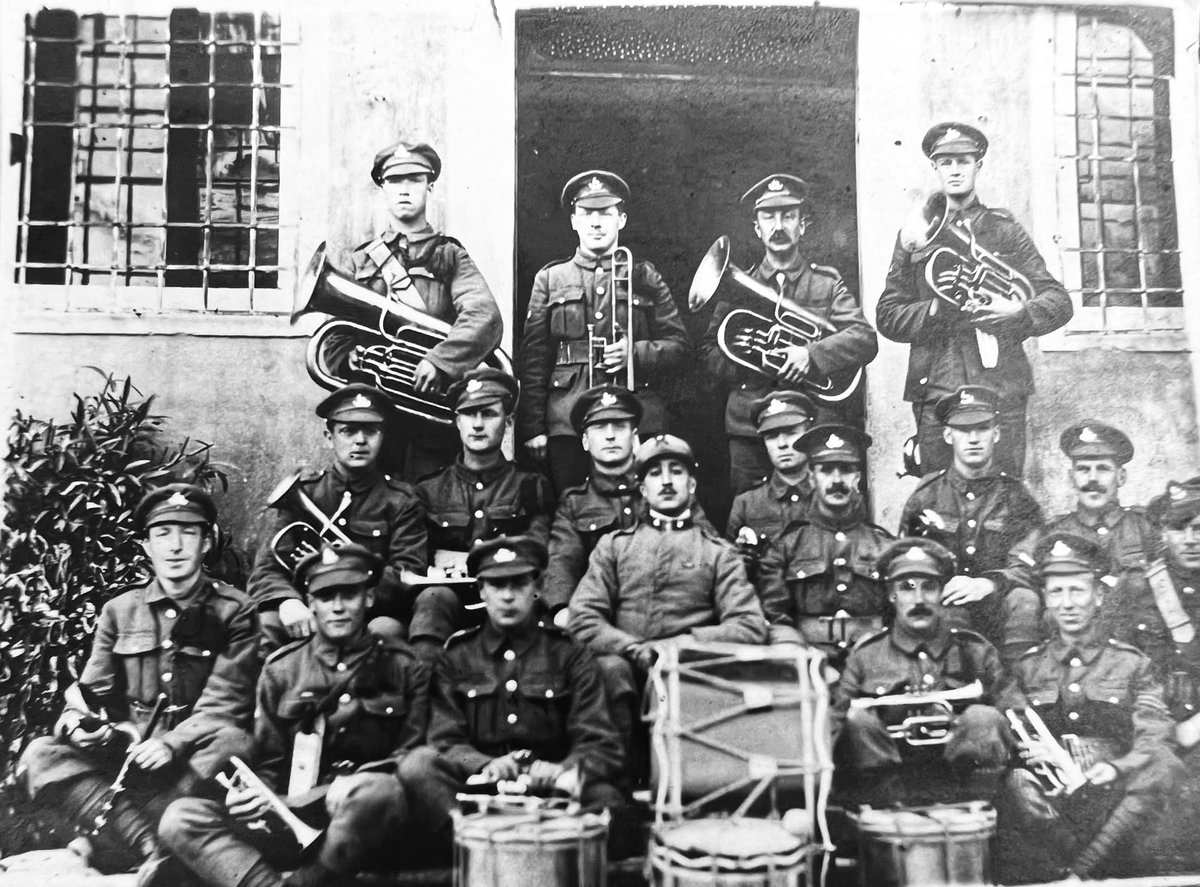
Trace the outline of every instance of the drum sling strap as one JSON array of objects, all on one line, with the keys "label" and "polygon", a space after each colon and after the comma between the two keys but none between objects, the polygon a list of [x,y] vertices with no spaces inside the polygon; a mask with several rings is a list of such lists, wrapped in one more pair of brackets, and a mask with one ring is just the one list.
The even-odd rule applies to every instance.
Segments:
[{"label": "drum sling strap", "polygon": [[1151,589],[1156,606],[1171,634],[1173,640],[1179,644],[1187,644],[1196,638],[1196,631],[1183,606],[1171,579],[1165,563],[1161,560],[1155,562],[1147,571],[1146,576]]}]

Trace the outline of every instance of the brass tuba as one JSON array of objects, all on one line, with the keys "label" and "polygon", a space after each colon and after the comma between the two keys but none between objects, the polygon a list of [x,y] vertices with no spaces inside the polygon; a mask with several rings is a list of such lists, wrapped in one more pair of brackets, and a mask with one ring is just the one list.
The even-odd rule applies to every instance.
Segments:
[{"label": "brass tuba", "polygon": [[[333,333],[347,334],[360,342],[352,347],[346,369],[370,378],[375,386],[387,394],[393,407],[401,413],[444,426],[453,425],[454,413],[442,392],[424,394],[414,391],[413,380],[416,366],[432,349],[445,340],[451,329],[450,325],[417,309],[379,295],[331,265],[326,255],[326,244],[322,243],[317,249],[298,286],[291,318],[293,323],[302,315],[313,312],[327,313],[334,318],[322,324],[310,339],[306,354],[306,365],[312,379],[326,389],[335,390],[352,381],[329,365],[326,356],[327,339]],[[498,347],[485,359],[485,363],[512,375],[511,359]]]},{"label": "brass tuba", "polygon": [[[800,306],[751,277],[730,262],[730,244],[728,236],[722,236],[710,247],[694,275],[688,298],[689,310],[696,312],[710,300],[726,277],[750,293],[771,304],[772,316],[742,308],[734,309],[725,316],[717,332],[718,346],[728,359],[761,375],[775,380],[784,363],[781,350],[794,345],[806,346],[836,331],[836,327],[826,319]],[[858,387],[863,372],[860,366],[849,379],[836,379],[811,373],[801,382],[816,398],[827,403],[837,403],[849,397]]]},{"label": "brass tuba", "polygon": [[327,517],[302,489],[299,482],[303,472],[297,471],[280,482],[268,497],[267,504],[271,508],[296,510],[308,513],[314,522],[295,521],[284,526],[272,538],[271,547],[275,560],[287,571],[293,575],[300,561],[309,554],[320,550],[323,543],[338,546],[349,544],[352,540],[334,524],[341,511]]}]

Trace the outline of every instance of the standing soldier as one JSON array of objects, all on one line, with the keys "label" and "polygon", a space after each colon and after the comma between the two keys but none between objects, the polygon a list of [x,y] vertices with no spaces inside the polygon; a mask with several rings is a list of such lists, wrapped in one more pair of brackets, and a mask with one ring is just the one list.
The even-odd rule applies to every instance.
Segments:
[{"label": "standing soldier", "polygon": [[629,251],[617,244],[627,220],[625,208],[631,192],[621,176],[602,170],[590,170],[573,177],[564,187],[560,199],[580,243],[572,259],[543,267],[535,277],[520,351],[518,376],[524,389],[515,435],[537,462],[548,462],[556,493],[583,481],[588,464],[569,419],[574,405],[585,390],[598,384],[628,385],[631,341],[633,386],[643,407],[642,432],[648,436],[668,430],[668,409],[662,393],[663,379],[683,362],[688,346],[685,330],[667,285],[650,262],[633,259]]},{"label": "standing soldier", "polygon": [[[308,499],[325,518],[325,525],[314,526],[315,533],[330,542],[348,540],[371,549],[385,563],[373,596],[372,630],[402,638],[404,624],[412,613],[412,591],[408,580],[426,570],[426,534],[422,507],[412,486],[395,476],[383,473],[378,464],[384,440],[384,413],[388,408],[385,394],[364,384],[351,384],[329,395],[316,407],[316,414],[325,421],[325,438],[334,458],[330,468],[298,478],[298,493]],[[295,522],[314,525],[318,518],[291,498],[281,503],[279,519],[257,553],[247,589],[257,603],[267,646],[272,651],[292,639],[310,636],[316,622],[293,576],[295,563],[314,550],[312,540],[281,540],[281,551],[273,543],[279,530]],[[292,565],[285,567],[277,555]]]},{"label": "standing soldier", "polygon": [[[1055,624],[1054,636],[1016,660],[1013,672],[1031,707],[1056,740],[1073,733],[1082,765],[1083,787],[1048,801],[1031,772],[1015,769],[1009,776],[1005,793],[1021,828],[1020,858],[1029,859],[1032,843],[1057,861],[1068,860],[1067,871],[1037,873],[1042,877],[1093,877],[1118,862],[1118,850],[1127,852],[1152,833],[1172,788],[1182,780],[1184,768],[1170,747],[1172,723],[1150,660],[1133,647],[1104,635],[1100,619],[1107,560],[1099,543],[1059,530],[1043,536],[1034,551],[1047,609]],[[1023,755],[1031,767],[1053,765],[1044,740],[1032,735]]]},{"label": "standing soldier", "polygon": [[[957,556],[958,573],[945,584],[943,601],[952,624],[972,628],[993,640],[1008,655],[1015,652],[1005,639],[1008,622],[1013,621],[1002,573],[1012,546],[1042,524],[1041,510],[1021,481],[998,468],[994,450],[1002,433],[997,424],[998,394],[981,386],[964,386],[939,401],[936,416],[946,442],[951,445],[954,459],[950,467],[925,476],[906,502],[900,521],[900,536],[923,536],[939,542]],[[1011,604],[1021,603],[1019,596]]]},{"label": "standing soldier", "polygon": [[[416,489],[426,511],[431,565],[454,575],[470,576],[464,571],[468,553],[476,543],[501,535],[530,534],[545,544],[555,504],[548,483],[543,475],[522,470],[504,456],[502,446],[506,433],[511,429],[519,391],[515,379],[497,369],[481,368],[469,372],[449,392],[463,449],[455,463],[419,481]],[[408,636],[420,656],[434,656],[453,632],[464,627],[463,601],[450,586],[433,584],[419,591]]]},{"label": "standing soldier", "polygon": [[[1073,316],[1070,296],[1050,274],[1030,237],[1007,210],[987,208],[976,197],[975,182],[989,142],[979,129],[960,123],[939,123],[928,130],[921,145],[941,183],[941,189],[899,233],[884,290],[877,307],[878,330],[889,339],[911,345],[904,399],[913,404],[922,474],[947,468],[952,458],[935,411],[939,400],[964,385],[984,385],[999,392],[1000,467],[1018,477],[1023,473],[1027,400],[1033,389],[1032,372],[1022,344],[1028,337],[1044,335],[1064,325]],[[950,283],[943,286],[947,293],[958,287],[969,290],[959,305],[942,298],[926,280],[926,266],[936,248],[947,245],[960,255],[958,279],[970,276],[980,262],[975,256],[976,246],[993,254],[1000,264],[1028,280],[1030,290],[1019,299],[991,296],[972,286]],[[994,284],[1001,275],[994,273],[988,277]]]},{"label": "standing soldier", "polygon": [[882,628],[887,596],[876,565],[880,552],[895,538],[882,528],[866,521],[860,489],[864,456],[871,442],[869,435],[847,426],[823,425],[810,430],[796,442],[796,448],[807,455],[814,486],[812,506],[806,519],[790,526],[768,549],[762,560],[759,587],[765,615],[772,626],[773,640],[787,639],[784,626],[798,631],[804,642],[843,656],[858,638]]},{"label": "standing soldier", "polygon": [[737,495],[733,501],[725,534],[747,557],[747,569],[752,581],[756,581],[759,558],[767,546],[779,538],[785,528],[807,516],[813,493],[813,486],[805,453],[794,445],[811,424],[817,412],[814,402],[801,392],[782,390],[764,396],[752,405],[751,414],[772,467],[771,473],[749,489]]},{"label": "standing soldier", "polygon": [[[320,844],[302,857],[295,835],[284,828],[263,794],[243,781],[230,787],[224,801],[197,798],[177,801],[165,812],[159,831],[165,846],[207,887],[316,887],[344,883],[365,865],[398,862],[396,837],[406,820],[407,806],[398,771],[404,757],[424,741],[428,715],[429,669],[403,644],[367,632],[367,615],[382,564],[372,552],[353,543],[340,548],[324,547],[303,562],[299,572],[318,626],[312,636],[276,651],[266,662],[258,685],[255,724],[258,777],[268,790],[282,797],[303,822],[325,827]],[[180,883],[163,875],[141,887]],[[296,869],[286,880],[279,868]]]},{"label": "standing soldier", "polygon": [[[757,400],[776,391],[798,389],[807,373],[827,375],[863,367],[875,357],[878,349],[876,334],[836,269],[811,263],[800,248],[808,223],[806,182],[795,176],[775,173],[754,185],[741,197],[741,203],[753,206],[754,230],[764,247],[764,258],[748,271],[749,276],[785,299],[831,322],[837,331],[806,345],[791,345],[781,350],[782,363],[776,378],[768,378],[733,362],[718,346],[718,330],[728,313],[742,307],[762,315],[764,301],[733,289],[718,302],[701,345],[708,372],[732,387],[726,403],[725,429],[729,438],[730,482],[733,494],[744,492],[771,471],[771,464],[752,418],[752,406]],[[853,421],[830,408],[816,418],[821,421]]]},{"label": "standing soldier", "polygon": [[[415,366],[413,386],[421,395],[441,391],[481,363],[500,343],[504,325],[494,296],[468,253],[456,239],[433,229],[426,218],[429,195],[442,170],[441,158],[428,143],[399,142],[376,153],[370,176],[380,190],[389,217],[386,229],[373,239],[355,248],[351,256],[353,278],[379,294],[451,326],[447,337],[429,350]],[[453,430],[430,425],[389,427],[390,448],[397,458],[388,461],[389,468],[414,479],[452,462],[458,442]],[[327,336],[324,362],[345,379],[355,374],[346,367],[348,355],[358,342],[354,336]]]},{"label": "standing soldier", "polygon": [[[253,603],[244,593],[203,573],[202,560],[211,547],[217,508],[206,491],[190,484],[170,484],[146,494],[134,515],[154,576],[146,583],[119,592],[102,608],[89,658],[78,681],[65,692],[67,704],[51,736],[32,740],[17,766],[34,801],[60,811],[81,830],[92,830],[97,867],[119,869],[148,860],[156,851],[155,828],[159,815],[172,799],[198,790],[226,764],[230,755],[248,753],[257,667],[258,631]],[[125,760],[132,762],[123,793],[114,793],[109,785]],[[157,732],[144,736],[153,711],[164,696]]]}]

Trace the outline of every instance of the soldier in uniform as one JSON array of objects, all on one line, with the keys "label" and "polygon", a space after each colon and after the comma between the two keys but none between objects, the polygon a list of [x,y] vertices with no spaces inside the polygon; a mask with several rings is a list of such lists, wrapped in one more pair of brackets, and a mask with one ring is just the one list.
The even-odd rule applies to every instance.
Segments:
[{"label": "soldier in uniform", "polygon": [[[1011,753],[1009,730],[1000,709],[1023,703],[996,650],[983,636],[965,629],[950,628],[944,618],[943,587],[955,574],[955,556],[937,542],[919,538],[901,538],[881,552],[877,564],[895,614],[893,627],[862,639],[849,656],[834,694],[835,723],[841,727],[836,754],[872,806],[912,802],[923,781],[944,789],[946,765],[956,776],[955,796],[986,800],[996,790]],[[982,685],[982,695],[969,701],[952,717],[945,745],[911,746],[890,736],[886,727],[922,710],[920,695],[960,689],[977,681]],[[912,695],[912,706],[870,706],[871,699],[898,694]]]},{"label": "soldier in uniform", "polygon": [[[173,798],[204,789],[204,781],[218,773],[232,754],[246,754],[252,745],[249,730],[253,713],[253,689],[258,667],[258,630],[253,602],[242,591],[205,575],[201,562],[211,546],[217,508],[206,491],[190,484],[169,484],[145,495],[134,514],[154,576],[146,583],[117,592],[102,608],[89,658],[78,681],[65,692],[67,704],[51,736],[32,740],[17,767],[32,798],[42,807],[56,809],[81,830],[91,830],[104,818],[108,824],[93,835],[94,865],[104,869],[122,869],[150,858],[157,848],[154,831],[158,816]],[[109,787],[126,757],[132,762],[123,793],[114,796]],[[161,696],[165,706],[154,734],[142,735]]]},{"label": "soldier in uniform", "polygon": [[[371,178],[380,189],[388,216],[387,228],[373,239],[356,247],[351,254],[351,271],[356,281],[382,296],[451,326],[448,335],[421,358],[414,368],[413,388],[421,395],[441,391],[478,365],[500,344],[504,325],[495,298],[469,254],[456,239],[433,229],[427,220],[427,201],[442,168],[441,158],[429,144],[400,142],[378,151],[371,166]],[[458,442],[453,432],[431,424],[418,424],[419,432],[412,434],[412,426],[389,420],[387,468],[413,479],[452,462]],[[348,368],[348,357],[355,346],[378,344],[376,336],[366,342],[353,335],[333,334],[326,337],[324,361],[340,378],[377,384],[377,379]]]},{"label": "soldier in uniform", "polygon": [[[634,386],[644,411],[640,428],[646,436],[666,431],[669,424],[662,383],[683,361],[688,349],[687,335],[668,287],[651,262],[634,260],[631,271],[633,318],[629,318],[630,292],[615,279],[614,268],[620,232],[625,227],[629,186],[620,176],[600,169],[577,174],[564,187],[560,200],[580,243],[573,258],[545,266],[535,277],[520,350],[518,376],[524,389],[515,436],[537,462],[547,461],[557,493],[582,482],[588,468],[570,421],[573,407],[586,388],[603,383],[626,384],[628,349],[632,341]],[[606,341],[599,366],[592,366],[592,336]]]},{"label": "soldier in uniform", "polygon": [[[367,631],[367,615],[383,563],[370,551],[355,543],[336,548],[326,546],[302,562],[300,572],[317,623],[315,634],[277,650],[265,663],[258,686],[255,725],[257,776],[307,824],[325,829],[314,852],[300,856],[297,842],[260,793],[243,783],[233,782],[223,801],[191,798],[174,802],[164,815],[158,832],[164,844],[203,884],[218,887],[314,887],[342,883],[363,867],[397,862],[397,851],[405,846],[395,840],[407,818],[408,806],[398,772],[405,757],[424,741],[428,715],[429,668],[401,642],[376,636]],[[172,883],[163,872],[152,884]]]},{"label": "soldier in uniform", "polygon": [[1086,420],[1061,432],[1059,446],[1070,461],[1069,478],[1077,494],[1075,509],[1050,519],[1044,528],[1033,531],[1010,552],[1003,579],[1012,616],[1007,624],[1007,644],[1022,650],[1044,638],[1044,625],[1033,551],[1046,532],[1063,531],[1091,539],[1103,547],[1119,585],[1104,595],[1104,607],[1101,613],[1107,634],[1141,647],[1144,641],[1138,637],[1150,628],[1144,612],[1154,606],[1143,593],[1142,575],[1158,544],[1157,532],[1142,508],[1120,505],[1119,491],[1126,481],[1126,466],[1135,452],[1129,437],[1116,428],[1095,420]]},{"label": "soldier in uniform", "polygon": [[585,806],[617,808],[623,800],[613,784],[622,767],[621,744],[608,713],[593,656],[561,629],[539,619],[536,606],[548,557],[543,541],[528,536],[498,537],[473,547],[467,563],[472,574],[479,578],[488,620],[482,625],[455,633],[434,665],[429,744],[406,759],[400,773],[412,805],[413,817],[432,838],[426,842],[448,856],[452,834],[450,813],[468,777],[479,774],[484,781],[515,780],[525,772],[534,793],[556,790],[579,795]]},{"label": "soldier in uniform", "polygon": [[[963,385],[984,385],[999,392],[1000,467],[1019,477],[1024,470],[1026,402],[1033,389],[1032,371],[1022,346],[1025,339],[1046,334],[1064,325],[1073,314],[1069,295],[1049,273],[1033,241],[1007,210],[987,208],[976,197],[975,183],[989,141],[979,129],[960,123],[939,123],[928,130],[921,145],[939,179],[941,192],[934,197],[945,204],[944,232],[928,244],[931,227],[926,209],[900,231],[877,312],[878,331],[888,338],[911,346],[904,396],[913,406],[922,471],[926,474],[947,468],[952,458],[936,413],[937,402]],[[970,261],[969,248],[949,231],[958,230],[1027,279],[1033,291],[1028,301],[973,298],[960,307],[940,297],[926,281],[925,265],[937,246],[950,246]]]},{"label": "soldier in uniform", "polygon": [[848,426],[822,425],[807,431],[794,445],[807,456],[815,490],[808,518],[792,525],[768,547],[762,561],[758,587],[774,641],[794,639],[797,629],[804,642],[843,655],[860,636],[882,629],[886,607],[886,593],[876,567],[879,554],[895,538],[883,528],[867,522],[859,489],[865,453],[871,442],[869,435]]},{"label": "soldier in uniform", "polygon": [[543,600],[548,612],[560,627],[566,627],[569,600],[587,567],[588,559],[599,538],[608,532],[629,527],[636,521],[641,502],[633,455],[643,408],[635,394],[618,386],[604,385],[585,391],[571,410],[571,420],[591,461],[591,468],[586,482],[563,492],[551,526],[548,563]]},{"label": "soldier in uniform", "polygon": [[[602,537],[592,553],[587,570],[570,602],[570,631],[597,655],[614,723],[623,737],[631,738],[640,702],[640,692],[655,656],[654,643],[683,635],[702,642],[765,643],[769,633],[755,589],[748,580],[741,557],[706,521],[696,522],[692,512],[696,488],[695,461],[689,444],[673,435],[658,435],[641,444],[636,452],[636,465],[645,510],[638,524]],[[627,747],[638,767],[639,745]]]},{"label": "soldier in uniform", "polygon": [[944,585],[946,616],[955,625],[973,628],[1004,647],[1007,624],[1014,619],[1011,607],[1021,603],[1020,597],[1007,601],[1002,573],[1007,564],[1008,553],[1017,542],[1042,525],[1042,511],[1019,479],[998,468],[994,450],[1003,433],[997,423],[999,395],[982,386],[963,386],[940,400],[936,415],[946,442],[951,445],[954,458],[951,467],[924,476],[903,508],[899,531],[900,536],[926,536],[946,546],[957,557],[958,573]]},{"label": "soldier in uniform", "polygon": [[[426,566],[426,535],[423,511],[413,487],[396,476],[383,473],[378,463],[384,439],[384,414],[387,408],[386,396],[378,390],[357,382],[328,395],[316,408],[316,415],[325,420],[325,438],[334,458],[330,468],[300,477],[299,489],[328,518],[328,528],[316,527],[326,541],[340,541],[340,535],[371,550],[384,561],[371,615],[375,632],[401,638],[412,609],[412,590],[408,581],[416,574],[423,574]],[[268,652],[281,646],[290,639],[308,637],[315,628],[315,619],[289,569],[279,563],[272,542],[279,529],[296,521],[313,525],[315,517],[285,501],[272,531],[266,537],[256,557],[247,588],[256,601]],[[285,543],[284,559],[297,561],[313,551],[312,544],[302,545],[298,551]]]},{"label": "soldier in uniform", "polygon": [[[1100,543],[1062,531],[1051,531],[1039,541],[1034,551],[1048,612],[1055,623],[1054,637],[1024,653],[1012,670],[1029,703],[1055,738],[1074,733],[1080,750],[1085,785],[1068,795],[1047,800],[1030,770],[1013,770],[1007,779],[1004,797],[1021,832],[1019,851],[1022,860],[1032,857],[1032,847],[1040,846],[1058,864],[1067,859],[1067,871],[1037,873],[1043,876],[1095,878],[1150,833],[1172,789],[1182,778],[1184,769],[1171,747],[1172,722],[1150,660],[1131,645],[1104,636],[1100,617],[1108,560]],[[1043,738],[1034,738],[1022,755],[1033,768],[1049,761]]]},{"label": "soldier in uniform", "polygon": [[[760,398],[779,391],[798,389],[807,373],[828,375],[857,369],[872,361],[878,350],[876,333],[864,316],[856,296],[848,290],[837,269],[808,262],[800,247],[807,225],[807,183],[794,175],[774,174],[753,185],[740,200],[754,210],[754,231],[764,246],[764,257],[749,270],[749,276],[793,303],[831,321],[838,331],[807,345],[789,345],[777,378],[769,379],[735,363],[722,352],[718,343],[718,329],[730,311],[743,307],[762,315],[764,301],[733,288],[717,303],[700,348],[710,374],[732,387],[726,403],[725,429],[729,438],[730,484],[735,494],[745,491],[771,471],[771,463],[752,417],[752,406]],[[828,409],[815,417],[818,421],[847,422],[852,418]]]},{"label": "soldier in uniform", "polygon": [[[462,573],[468,552],[477,542],[501,535],[529,534],[545,543],[555,505],[549,484],[542,474],[521,470],[504,456],[501,448],[506,433],[512,426],[518,395],[517,381],[496,369],[482,368],[470,371],[449,392],[463,449],[455,463],[421,480],[416,489],[426,511],[431,564],[452,574]],[[409,637],[419,655],[434,655],[454,631],[464,626],[463,601],[451,587],[433,584],[423,589],[417,597]]]},{"label": "soldier in uniform", "polygon": [[785,528],[807,516],[813,493],[813,486],[804,452],[795,446],[796,442],[809,427],[817,412],[815,403],[800,391],[781,390],[764,396],[752,404],[751,414],[772,467],[770,474],[733,499],[725,536],[736,543],[747,557],[747,569],[752,581],[757,581],[758,561],[768,545],[779,538]]}]

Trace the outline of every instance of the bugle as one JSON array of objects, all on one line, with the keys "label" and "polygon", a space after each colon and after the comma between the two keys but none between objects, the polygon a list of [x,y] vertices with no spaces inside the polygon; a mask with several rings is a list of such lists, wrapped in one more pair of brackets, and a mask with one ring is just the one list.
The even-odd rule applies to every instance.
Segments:
[{"label": "bugle", "polygon": [[980,701],[983,696],[982,682],[977,680],[969,684],[951,690],[903,693],[853,699],[850,704],[852,708],[862,709],[881,708],[900,708],[914,711],[901,721],[887,726],[888,733],[895,739],[904,741],[911,746],[943,744],[949,741],[954,713],[954,705]]},{"label": "bugle", "polygon": [[[1013,709],[1007,709],[1005,714],[1014,732],[1023,745],[1030,747],[1040,744],[1049,759],[1037,763],[1031,769],[1048,795],[1071,794],[1087,782],[1082,768],[1073,755],[1056,740],[1034,708],[1027,708],[1019,713]],[[1061,737],[1068,745],[1078,737],[1068,734]]]},{"label": "bugle", "polygon": [[[334,524],[342,509],[330,516],[325,515],[300,486],[301,471],[297,471],[282,480],[268,497],[267,504],[271,508],[296,510],[308,513],[315,522],[295,521],[284,526],[273,537],[271,542],[272,552],[276,560],[286,571],[293,572],[303,558],[314,551],[319,551],[324,544],[341,545],[349,544],[352,540]],[[343,500],[343,509],[349,500]]]},{"label": "bugle", "polygon": [[[633,333],[634,324],[633,259],[630,249],[618,246],[611,258],[611,268],[608,281],[612,314],[612,342],[595,334],[595,324],[588,323],[589,358],[587,372],[587,382],[589,388],[599,384],[599,376],[603,365],[605,347],[620,340],[623,334],[626,340],[625,377],[625,387],[631,391],[636,391],[634,374]],[[622,330],[617,320],[616,309],[623,287],[626,295],[627,305],[626,330]]]},{"label": "bugle", "polygon": [[218,780],[227,790],[234,790],[239,787],[250,790],[254,795],[263,800],[279,818],[292,834],[302,850],[306,849],[315,843],[322,835],[322,831],[312,827],[305,823],[287,806],[286,802],[277,795],[237,756],[231,756],[230,761],[236,775],[232,778],[223,773],[217,775]]}]

